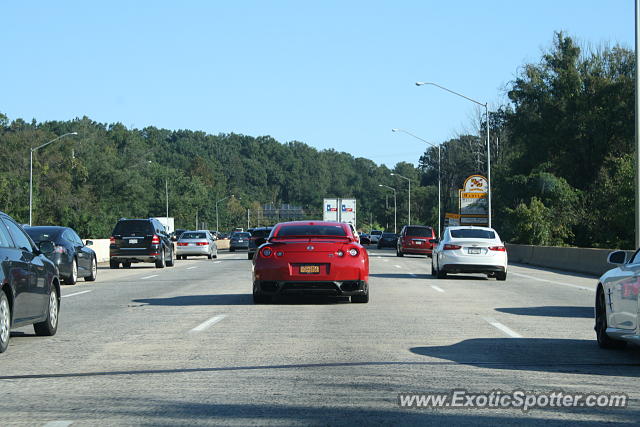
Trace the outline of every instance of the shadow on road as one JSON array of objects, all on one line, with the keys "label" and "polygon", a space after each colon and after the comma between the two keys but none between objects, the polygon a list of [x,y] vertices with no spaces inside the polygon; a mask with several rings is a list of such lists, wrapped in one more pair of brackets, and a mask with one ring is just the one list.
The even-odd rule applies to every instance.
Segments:
[{"label": "shadow on road", "polygon": [[594,307],[572,306],[540,306],[538,307],[524,307],[502,308],[495,308],[495,311],[511,314],[529,316],[553,317],[572,318],[594,318]]},{"label": "shadow on road", "polygon": [[417,275],[413,275],[406,273],[375,273],[377,274],[370,273],[369,276],[372,277],[385,278],[406,279],[416,279],[421,278]]},{"label": "shadow on road", "polygon": [[631,346],[623,350],[604,350],[599,348],[595,340],[524,338],[480,338],[466,340],[447,346],[434,346],[416,347],[409,349],[413,353],[429,357],[448,360],[460,364],[493,369],[517,370],[617,376],[640,377],[640,348]]},{"label": "shadow on road", "polygon": [[190,306],[213,305],[253,305],[253,302],[251,294],[220,294],[218,295],[193,295],[164,298],[158,298],[136,299],[132,302],[151,305],[166,306]]}]

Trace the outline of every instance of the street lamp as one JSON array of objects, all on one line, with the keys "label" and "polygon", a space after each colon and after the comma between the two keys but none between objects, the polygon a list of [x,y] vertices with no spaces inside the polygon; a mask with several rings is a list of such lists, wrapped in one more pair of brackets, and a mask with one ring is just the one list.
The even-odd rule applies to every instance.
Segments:
[{"label": "street lamp", "polygon": [[392,190],[394,194],[394,234],[397,234],[397,213],[396,194],[396,189],[392,187],[385,185],[381,184],[378,184],[379,187],[383,187]]},{"label": "street lamp", "polygon": [[29,225],[32,226],[32,219],[33,197],[33,153],[39,149],[44,147],[64,137],[72,135],[77,135],[77,132],[69,132],[71,133],[66,133],[55,138],[39,146],[30,149],[30,175],[29,198]]},{"label": "street lamp", "polygon": [[440,237],[441,231],[441,144],[436,145],[425,140],[403,129],[395,128],[391,132],[402,132],[407,134],[429,145],[438,149],[438,237]]},{"label": "street lamp", "polygon": [[492,224],[491,184],[491,174],[490,151],[490,143],[489,134],[490,130],[488,108],[488,103],[482,103],[476,100],[442,86],[432,82],[415,82],[416,86],[430,85],[434,86],[466,99],[485,108],[486,120],[487,161],[487,182],[488,212],[488,226],[491,228]]},{"label": "street lamp", "polygon": [[408,191],[408,224],[406,225],[411,225],[411,180],[408,178],[399,174],[395,173],[390,173],[391,176],[397,176],[399,177],[407,180],[409,184]]},{"label": "street lamp", "polygon": [[231,197],[234,197],[233,193],[232,195],[228,196],[225,197],[217,201],[216,201],[215,205],[216,213],[216,232],[220,232],[219,227],[218,207],[218,203],[223,201]]}]

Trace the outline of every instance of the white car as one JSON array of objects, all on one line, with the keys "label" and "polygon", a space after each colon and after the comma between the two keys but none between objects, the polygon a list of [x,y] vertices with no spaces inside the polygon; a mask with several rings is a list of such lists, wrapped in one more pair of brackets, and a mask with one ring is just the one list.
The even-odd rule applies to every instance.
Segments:
[{"label": "white car", "polygon": [[177,242],[176,249],[176,253],[177,259],[187,259],[187,256],[207,256],[208,259],[217,258],[217,244],[215,243],[215,239],[208,230],[197,230],[193,231],[187,231],[183,232]]},{"label": "white car", "polygon": [[596,290],[595,309],[595,328],[597,340],[600,347],[605,348],[618,348],[623,347],[629,342],[640,343],[640,332],[638,328],[639,302],[638,296],[640,288],[640,255],[638,250],[627,262],[627,255],[625,251],[616,251],[609,254],[608,263],[618,266],[608,271],[600,277]]},{"label": "white car", "polygon": [[432,264],[432,275],[440,279],[445,278],[452,273],[485,273],[489,277],[494,277],[498,280],[503,281],[507,278],[507,253],[504,244],[494,229],[487,227],[465,226],[453,226],[445,228],[441,242],[436,239],[431,239],[431,242],[436,243],[431,260]]},{"label": "white car", "polygon": [[377,244],[379,240],[383,233],[383,231],[381,230],[372,230],[370,234],[370,240],[371,244]]}]

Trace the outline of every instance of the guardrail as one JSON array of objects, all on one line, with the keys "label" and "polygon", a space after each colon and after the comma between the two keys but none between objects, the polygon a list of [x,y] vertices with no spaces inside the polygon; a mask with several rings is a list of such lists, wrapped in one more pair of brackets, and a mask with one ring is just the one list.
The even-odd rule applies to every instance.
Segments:
[{"label": "guardrail", "polygon": [[[88,240],[92,240],[93,244],[89,247],[95,251],[98,262],[105,262],[109,261],[109,249],[110,239],[85,239],[84,241]],[[217,240],[216,243],[219,250],[225,249],[229,248],[229,239],[224,239],[222,240]]]},{"label": "guardrail", "polygon": [[[508,257],[510,262],[520,263],[562,270],[599,276],[608,270],[615,267],[607,262],[607,256],[613,249],[578,248],[576,247],[554,247],[513,244],[507,244]],[[635,251],[626,251],[629,258]]]}]

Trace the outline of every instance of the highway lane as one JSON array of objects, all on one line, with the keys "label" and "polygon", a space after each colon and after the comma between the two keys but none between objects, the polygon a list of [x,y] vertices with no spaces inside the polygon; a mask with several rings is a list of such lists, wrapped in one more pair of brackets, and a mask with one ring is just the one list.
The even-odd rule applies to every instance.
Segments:
[{"label": "highway lane", "polygon": [[[639,413],[637,382],[640,371],[640,352],[636,349],[621,351],[599,351],[594,339],[592,313],[595,278],[512,265],[506,283],[487,279],[480,275],[456,275],[444,280],[432,279],[427,258],[415,256],[395,257],[395,252],[371,250],[371,303],[354,305],[339,299],[285,299],[269,305],[252,305],[250,293],[250,264],[245,253],[220,252],[220,259],[177,261],[175,267],[162,270],[138,266],[125,270],[100,269],[98,282],[64,286],[59,334],[51,338],[34,337],[30,327],[15,331],[8,351],[0,357],[0,418],[2,424],[44,425],[50,422],[70,422],[74,425],[116,424],[191,425],[203,424],[262,425],[383,423],[387,424],[464,423],[493,425],[497,423],[540,424],[592,423],[607,421],[636,423]],[[628,409],[535,409],[527,413],[514,409],[400,409],[396,399],[400,392],[444,392],[461,388],[474,391],[509,390],[628,393],[633,399]]]}]

